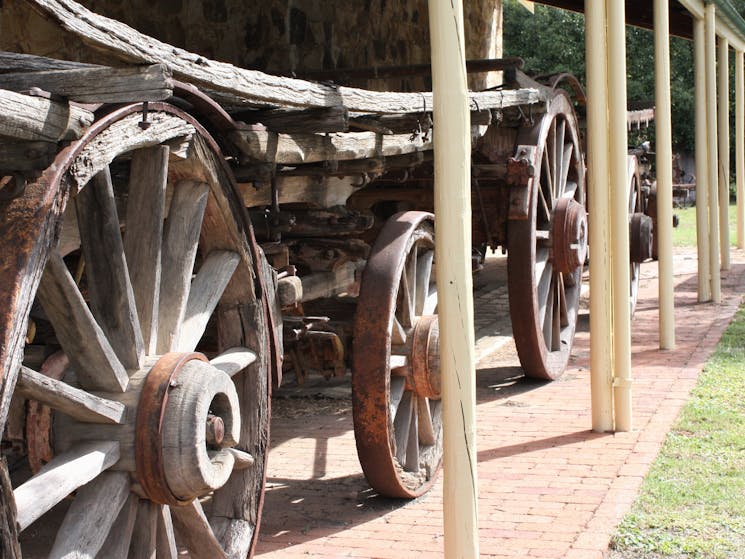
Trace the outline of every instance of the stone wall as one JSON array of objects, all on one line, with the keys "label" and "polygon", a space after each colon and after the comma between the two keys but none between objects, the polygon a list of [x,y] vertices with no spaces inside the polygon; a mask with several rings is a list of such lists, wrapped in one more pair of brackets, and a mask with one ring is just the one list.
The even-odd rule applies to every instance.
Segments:
[{"label": "stone wall", "polygon": [[[83,4],[95,11],[124,22],[163,41],[212,58],[233,63],[242,67],[302,77],[304,73],[319,70],[427,63],[429,59],[429,33],[426,0],[349,0],[342,2],[318,0],[264,0],[258,3],[238,0],[82,0]],[[471,0],[465,2],[467,54],[468,58],[488,58],[501,56],[501,0]],[[428,89],[427,79],[399,79],[386,82],[381,80],[362,82],[354,85],[379,89],[387,88],[407,90]],[[4,15],[3,33],[18,32],[8,28],[8,17],[19,0],[4,0],[10,8]],[[44,41],[46,32],[43,22],[34,22],[34,42]],[[62,48],[59,38],[48,39],[47,51]],[[472,87],[485,84],[482,76],[473,80]]]}]

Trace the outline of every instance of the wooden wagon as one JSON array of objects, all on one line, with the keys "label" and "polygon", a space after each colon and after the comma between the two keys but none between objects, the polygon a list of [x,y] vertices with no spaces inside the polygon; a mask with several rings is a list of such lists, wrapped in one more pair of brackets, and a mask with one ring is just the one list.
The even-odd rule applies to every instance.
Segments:
[{"label": "wooden wagon", "polygon": [[[375,491],[393,497],[416,497],[432,486],[441,464],[442,440],[432,186],[432,94],[381,92],[263,74],[203,58],[160,42],[66,0],[34,0],[33,7],[118,65],[95,65],[12,52],[0,52],[0,298],[1,426],[12,482],[4,471],[2,531],[5,556],[19,555],[19,533],[54,507],[68,507],[48,556],[175,557],[182,547],[193,557],[247,557],[254,547],[261,513],[269,438],[270,392],[281,383],[283,367],[301,379],[309,373],[338,374],[351,370],[355,435],[362,469]],[[519,59],[473,61],[470,69],[504,71],[505,86],[471,94],[474,263],[483,259],[488,248],[507,250],[510,312],[517,349],[526,375],[549,380],[560,376],[567,364],[575,331],[588,240],[582,140],[571,98],[555,78],[541,84],[523,76]],[[651,239],[640,188],[632,170],[629,191],[630,224],[637,262],[647,257]],[[406,66],[385,71],[411,74],[428,69]]]}]

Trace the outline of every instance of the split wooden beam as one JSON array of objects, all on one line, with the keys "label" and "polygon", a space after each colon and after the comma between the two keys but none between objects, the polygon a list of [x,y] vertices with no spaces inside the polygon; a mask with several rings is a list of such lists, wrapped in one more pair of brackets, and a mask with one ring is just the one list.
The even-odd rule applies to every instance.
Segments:
[{"label": "split wooden beam", "polygon": [[36,88],[82,103],[121,103],[165,100],[171,96],[173,91],[173,83],[170,70],[164,65],[154,64],[146,66],[134,66],[121,68],[103,67],[92,67],[7,73],[0,74],[0,88],[12,91],[21,92]]},{"label": "split wooden beam", "polygon": [[45,98],[27,95],[0,89],[0,136],[21,140],[52,142],[75,139],[79,138],[93,121],[94,117],[90,111],[74,106],[67,102],[55,101]]},{"label": "split wooden beam", "polygon": [[401,134],[385,135],[369,132],[356,132],[324,135],[316,134],[278,134],[266,131],[242,130],[233,133],[233,140],[249,161],[259,163],[266,162],[290,165],[328,161],[336,161],[368,159],[432,150],[432,138],[424,135]]},{"label": "split wooden beam", "polygon": [[78,62],[60,60],[46,57],[27,54],[3,51],[0,51],[0,74],[19,72],[34,72],[54,70],[66,70],[86,68],[100,68],[100,65],[89,64]]},{"label": "split wooden beam", "polygon": [[[200,86],[215,92],[233,95],[247,103],[276,107],[321,107],[344,106],[351,112],[368,113],[415,113],[433,110],[432,92],[413,93],[380,92],[311,82],[266,74],[258,71],[242,69],[226,63],[213,61],[149,37],[122,23],[96,14],[72,0],[28,0],[33,6],[94,47],[101,48],[130,63],[164,63],[177,79]],[[502,108],[543,102],[543,94],[536,89],[518,89],[471,93],[470,99],[474,109]]]}]

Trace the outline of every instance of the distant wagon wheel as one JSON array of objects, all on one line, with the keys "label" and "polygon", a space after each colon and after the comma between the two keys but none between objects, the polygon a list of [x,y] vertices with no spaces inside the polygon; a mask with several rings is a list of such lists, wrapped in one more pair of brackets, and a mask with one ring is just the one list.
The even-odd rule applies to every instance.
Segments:
[{"label": "distant wagon wheel", "polygon": [[354,328],[352,379],[354,428],[359,458],[367,480],[375,490],[388,497],[411,498],[421,495],[431,487],[441,466],[442,452],[442,432],[437,295],[433,271],[434,249],[434,223],[432,214],[414,211],[397,214],[390,218],[376,240],[363,274]]},{"label": "distant wagon wheel", "polygon": [[635,313],[637,302],[641,271],[641,263],[652,257],[653,227],[652,218],[645,214],[645,199],[643,195],[640,175],[636,156],[630,155],[628,159],[628,203],[630,250],[630,287],[629,300],[631,317]]},{"label": "distant wagon wheel", "polygon": [[579,308],[583,264],[587,253],[587,216],[585,210],[585,170],[577,122],[568,99],[564,93],[557,93],[551,100],[547,111],[534,126],[521,130],[517,138],[518,151],[529,153],[534,174],[529,182],[528,211],[527,219],[511,219],[508,224],[508,283],[510,312],[517,351],[526,376],[553,380],[565,371],[573,343]]},{"label": "distant wagon wheel", "polygon": [[65,149],[39,180],[42,199],[50,189],[59,209],[74,204],[78,227],[63,226],[63,243],[53,248],[41,235],[31,258],[41,253],[36,269],[41,278],[31,316],[37,326],[35,343],[45,346],[47,354],[61,346],[41,370],[55,369],[61,381],[22,366],[13,399],[35,400],[51,407],[53,430],[26,422],[32,477],[19,481],[13,491],[21,531],[55,508],[64,518],[47,553],[51,557],[175,557],[185,549],[193,557],[247,557],[257,537],[264,487],[269,420],[268,343],[265,329],[252,327],[264,321],[263,301],[254,294],[254,278],[259,268],[245,229],[239,201],[217,145],[192,117],[165,103],[126,106],[103,117],[82,138]]}]

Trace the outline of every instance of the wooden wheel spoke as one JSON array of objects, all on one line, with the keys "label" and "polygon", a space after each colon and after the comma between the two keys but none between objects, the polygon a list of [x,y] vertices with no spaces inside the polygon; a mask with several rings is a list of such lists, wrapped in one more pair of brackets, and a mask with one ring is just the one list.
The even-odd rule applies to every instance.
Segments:
[{"label": "wooden wheel spoke", "polygon": [[85,391],[72,387],[65,383],[34,371],[24,366],[20,372],[16,389],[17,393],[27,398],[41,402],[57,410],[83,422],[120,424],[124,422],[126,408],[124,404],[96,396]]},{"label": "wooden wheel spoke", "polygon": [[[537,287],[537,291],[536,295],[539,311],[539,324],[544,324],[547,311],[547,306],[551,304],[550,297],[550,293],[553,280],[553,267],[550,261],[546,260],[540,271],[540,275],[537,276],[538,280],[536,283]],[[537,262],[535,267],[538,268]]]},{"label": "wooden wheel spoke", "polygon": [[14,490],[14,496],[18,512],[17,521],[21,529],[24,529],[72,492],[88,483],[120,459],[119,442],[95,442],[83,444],[55,457],[30,479]]},{"label": "wooden wheel spoke", "polygon": [[75,199],[82,248],[86,264],[87,284],[92,313],[125,368],[136,371],[141,366],[145,355],[143,340],[125,255],[110,172],[107,166],[94,177]]},{"label": "wooden wheel spoke", "polygon": [[543,151],[541,176],[545,178],[545,181],[542,180],[540,185],[541,189],[545,189],[544,195],[546,200],[549,205],[550,210],[553,210],[555,201],[554,171],[550,162],[549,153],[548,155],[549,150],[547,149]]},{"label": "wooden wheel spoke", "polygon": [[549,222],[551,219],[551,205],[548,201],[542,187],[538,187],[537,191],[539,195],[538,202],[539,200],[539,208],[542,212],[545,222]]},{"label": "wooden wheel spoke", "polygon": [[564,192],[563,197],[571,199],[574,199],[577,192],[578,184],[574,181],[568,181],[565,188]]},{"label": "wooden wheel spoke", "polygon": [[186,307],[185,314],[176,346],[176,350],[184,352],[193,351],[196,347],[203,334],[208,322],[236,268],[240,259],[237,253],[229,251],[213,251],[203,264],[191,285]]},{"label": "wooden wheel spoke", "polygon": [[419,317],[425,314],[424,310],[427,298],[430,292],[431,282],[432,265],[434,258],[434,250],[429,250],[418,256],[416,275],[416,297],[415,312]]},{"label": "wooden wheel spoke", "polygon": [[419,472],[419,431],[418,420],[419,416],[418,409],[418,403],[421,399],[412,392],[412,396],[411,415],[406,444],[406,456],[404,466],[405,470],[411,472]]},{"label": "wooden wheel spoke", "polygon": [[55,330],[55,334],[72,364],[79,382],[84,388],[111,391],[124,391],[128,382],[128,376],[124,367],[88,308],[62,258],[54,252],[50,257],[38,289],[37,296]]},{"label": "wooden wheel spoke", "polygon": [[[574,147],[573,143],[569,143],[564,146],[563,162],[561,172],[561,196],[567,197],[569,193],[568,185],[569,187],[569,169],[570,171]],[[572,193],[570,197],[574,198],[574,193]],[[576,184],[574,189],[576,192]]]},{"label": "wooden wheel spoke", "polygon": [[566,122],[562,119],[557,122],[555,129],[555,137],[553,149],[554,151],[554,165],[553,169],[554,179],[554,186],[555,188],[554,195],[555,200],[560,197],[562,193],[563,183],[564,153],[565,144],[564,146],[566,126]]},{"label": "wooden wheel spoke", "polygon": [[127,559],[133,532],[137,516],[138,504],[139,499],[135,494],[130,493],[128,499],[121,509],[111,529],[103,546],[97,556],[100,559]]},{"label": "wooden wheel spoke", "polygon": [[175,531],[180,541],[188,550],[194,559],[224,559],[226,555],[222,547],[218,541],[204,513],[201,504],[197,499],[187,506],[171,508],[171,512]]},{"label": "wooden wheel spoke", "polygon": [[406,382],[404,378],[398,377],[394,377],[390,379],[390,389],[389,412],[390,417],[395,418],[405,392]]},{"label": "wooden wheel spoke", "polygon": [[158,559],[177,559],[178,556],[172,519],[169,506],[161,505],[157,513],[157,535],[156,542],[157,552],[156,554]]},{"label": "wooden wheel spoke", "polygon": [[232,376],[245,369],[256,361],[257,357],[256,353],[245,347],[236,347],[228,350],[210,360],[210,364],[214,367],[230,376]]},{"label": "wooden wheel spoke", "polygon": [[130,559],[151,559],[156,556],[157,542],[157,534],[158,514],[160,506],[149,500],[143,499],[138,502],[137,519],[134,528],[131,546],[129,555]]},{"label": "wooden wheel spoke", "polygon": [[417,398],[418,410],[418,436],[419,440],[422,445],[430,446],[436,444],[436,437],[430,405],[429,399],[423,397]]},{"label": "wooden wheel spoke", "polygon": [[[105,472],[79,490],[68,511],[57,533],[49,558],[76,557],[95,557],[103,545],[129,494],[129,474],[122,472]],[[95,530],[90,528],[95,526]]]},{"label": "wooden wheel spoke", "polygon": [[423,315],[432,315],[436,314],[438,303],[438,298],[437,289],[435,285],[430,285],[428,297],[425,300],[423,307]]},{"label": "wooden wheel spoke", "polygon": [[570,323],[567,304],[566,289],[564,281],[565,274],[559,274],[558,281],[558,298],[560,313],[560,324],[561,328],[567,327]]},{"label": "wooden wheel spoke", "polygon": [[146,352],[152,354],[156,353],[158,308],[159,304],[161,273],[161,255],[162,249],[169,150],[168,146],[157,146],[134,151],[131,165],[127,204],[127,227],[124,238],[124,249]]},{"label": "wooden wheel spoke", "polygon": [[549,282],[548,281],[549,288],[546,297],[546,304],[544,305],[541,320],[543,334],[546,345],[549,350],[552,350],[553,329],[554,321],[555,304],[556,300],[555,293],[555,279],[553,273]]},{"label": "wooden wheel spoke", "polygon": [[395,415],[393,426],[396,446],[395,455],[401,466],[405,468],[407,463],[406,461],[408,449],[408,442],[410,438],[412,419],[415,414],[413,398],[413,393],[410,391],[405,391],[402,398]]},{"label": "wooden wheel spoke", "polygon": [[397,309],[399,314],[401,324],[406,328],[410,328],[414,326],[415,310],[415,304],[414,279],[410,265],[411,260],[408,260],[404,266],[399,284],[400,298],[400,305]]},{"label": "wooden wheel spoke", "polygon": [[179,339],[181,324],[185,315],[201,226],[209,195],[209,188],[208,184],[192,181],[181,181],[175,185],[174,193],[165,227],[162,257],[161,284],[158,315],[158,338],[157,349],[158,353],[165,353],[175,349]]},{"label": "wooden wheel spoke", "polygon": [[402,345],[406,343],[406,332],[398,319],[394,316],[392,321],[391,336],[391,344]]},{"label": "wooden wheel spoke", "polygon": [[551,342],[550,347],[551,351],[557,351],[561,349],[561,314],[562,294],[563,288],[561,285],[561,274],[555,274],[554,283],[552,296],[553,302]]}]

